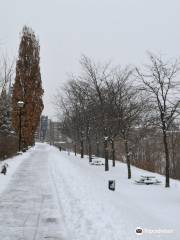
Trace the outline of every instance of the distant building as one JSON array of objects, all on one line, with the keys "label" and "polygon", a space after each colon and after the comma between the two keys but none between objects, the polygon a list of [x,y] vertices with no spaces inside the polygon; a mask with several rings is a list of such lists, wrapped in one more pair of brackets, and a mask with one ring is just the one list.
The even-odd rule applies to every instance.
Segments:
[{"label": "distant building", "polygon": [[61,140],[60,131],[60,122],[56,122],[50,121],[50,126],[49,124],[50,132],[50,140],[51,144],[55,144],[53,143],[58,142]]},{"label": "distant building", "polygon": [[40,119],[40,122],[35,135],[35,139],[38,141],[44,142],[45,141],[46,141],[48,130],[48,116],[46,116],[42,115]]},{"label": "distant building", "polygon": [[42,116],[41,119],[41,134],[40,139],[42,139],[42,141],[45,141],[47,135],[48,123],[48,116]]},{"label": "distant building", "polygon": [[46,116],[42,115],[41,118],[40,123],[37,129],[35,136],[36,141],[45,142],[43,141],[48,142],[52,145],[59,145],[59,144],[63,145],[66,143],[66,139],[60,132],[60,122],[50,120],[49,118],[48,120],[48,116]]}]

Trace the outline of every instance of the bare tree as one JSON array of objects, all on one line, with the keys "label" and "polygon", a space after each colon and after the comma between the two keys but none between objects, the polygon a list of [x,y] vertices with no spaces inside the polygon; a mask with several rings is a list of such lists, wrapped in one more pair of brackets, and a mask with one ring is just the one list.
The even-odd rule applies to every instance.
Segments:
[{"label": "bare tree", "polygon": [[89,85],[92,91],[91,92],[92,94],[90,95],[91,99],[96,105],[96,117],[98,120],[98,122],[101,122],[101,128],[103,132],[104,138],[104,146],[105,166],[105,171],[109,171],[108,152],[108,140],[107,125],[106,106],[107,100],[106,95],[106,83],[111,74],[111,69],[109,68],[109,64],[106,64],[102,66],[94,63],[92,60],[85,56],[82,56],[81,61],[80,61],[83,71],[82,77],[84,81],[85,81],[90,84]]},{"label": "bare tree", "polygon": [[143,110],[143,99],[133,84],[132,80],[132,70],[127,67],[123,70],[118,70],[115,75],[116,83],[115,81],[114,90],[115,97],[114,100],[114,118],[116,122],[119,135],[123,139],[127,166],[128,172],[128,179],[132,178],[131,177],[130,151],[129,146],[129,139],[131,131],[139,124],[139,120],[142,112]]},{"label": "bare tree", "polygon": [[[10,62],[10,61],[7,55],[3,55],[0,64],[0,80],[1,84],[0,103],[0,127],[2,128],[1,131],[5,133],[6,132],[13,133],[12,122],[11,114],[12,110],[11,97],[11,91],[10,93],[11,87],[11,83],[14,72],[14,62]],[[4,128],[4,132],[3,130]]]},{"label": "bare tree", "polygon": [[[9,93],[12,81],[12,80],[14,73],[14,60],[11,61],[7,55],[3,55],[0,62],[0,81],[1,93],[4,90],[8,90],[8,93]],[[7,88],[8,86],[8,89]]]},{"label": "bare tree", "polygon": [[179,64],[176,60],[172,63],[164,60],[160,57],[149,53],[150,65],[146,65],[144,71],[137,68],[136,70],[139,78],[144,85],[140,89],[146,91],[151,101],[154,105],[154,120],[157,125],[161,129],[163,137],[164,150],[165,154],[165,163],[166,161],[165,172],[166,178],[165,182],[165,186],[168,187],[170,186],[169,174],[170,172],[169,153],[169,149],[167,137],[168,137],[167,132],[169,128],[172,123],[179,115],[180,98],[178,92],[179,88],[179,84],[176,77],[179,71]]}]

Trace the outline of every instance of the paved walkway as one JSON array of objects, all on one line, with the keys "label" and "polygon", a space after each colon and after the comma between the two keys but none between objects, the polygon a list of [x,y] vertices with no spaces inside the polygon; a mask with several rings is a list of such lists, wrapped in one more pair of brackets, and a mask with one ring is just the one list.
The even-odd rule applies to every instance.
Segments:
[{"label": "paved walkway", "polygon": [[43,145],[37,145],[35,151],[32,151],[30,158],[24,160],[12,178],[12,180],[9,186],[4,193],[0,195],[0,239],[5,240],[40,240],[44,239],[51,240],[55,239],[58,240],[63,240],[68,239],[65,229],[65,224],[61,214],[61,207],[59,203],[55,187],[49,171],[48,164],[49,157],[48,153],[48,149],[44,150]]}]

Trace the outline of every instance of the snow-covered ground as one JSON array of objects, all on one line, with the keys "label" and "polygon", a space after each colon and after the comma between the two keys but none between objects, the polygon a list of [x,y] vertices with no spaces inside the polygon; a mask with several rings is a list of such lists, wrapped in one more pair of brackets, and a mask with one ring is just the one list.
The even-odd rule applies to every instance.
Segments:
[{"label": "snow-covered ground", "polygon": [[59,239],[64,240],[68,239],[66,232],[66,228],[64,223],[64,219],[61,213],[57,195],[50,175],[48,161],[51,157],[51,149],[48,145],[38,144],[22,156],[30,156],[24,157],[16,171],[11,177],[11,180],[4,191],[0,195],[0,239],[5,240],[30,240],[53,239]]},{"label": "snow-covered ground", "polygon": [[7,188],[8,185],[13,175],[17,169],[24,159],[28,159],[30,155],[33,150],[33,148],[31,148],[25,153],[21,155],[11,158],[8,159],[4,161],[0,161],[0,170],[1,170],[3,165],[6,164],[8,164],[7,170],[7,174],[6,175],[0,174],[0,193]]},{"label": "snow-covered ground", "polygon": [[[153,174],[134,167],[132,167],[132,174],[133,176],[131,180],[127,179],[127,168],[125,164],[121,163],[117,163],[115,168],[111,167],[109,172],[104,172],[104,166],[94,166],[88,164],[88,158],[84,159],[80,159],[80,157],[74,157],[72,153],[70,158],[66,152],[60,154],[54,149],[51,156],[53,160],[50,162],[57,187],[63,208],[66,223],[71,233],[73,233],[73,239],[81,240],[85,239],[90,240],[120,240],[139,239],[140,236],[143,239],[180,239],[180,224],[178,220],[180,213],[180,181],[171,180],[171,188],[168,189],[164,187],[164,177],[157,174]],[[134,184],[134,180],[139,178],[142,175],[151,175],[155,176],[162,181],[162,185],[138,185]],[[108,186],[108,180],[116,180],[116,192],[109,191]],[[136,237],[135,230],[138,226],[144,229],[144,234]],[[156,234],[152,231],[161,231],[161,234]],[[110,167],[112,165],[110,160]]]},{"label": "snow-covered ground", "polygon": [[[164,177],[157,174],[153,174],[134,167],[132,169],[132,179],[128,181],[126,165],[122,163],[117,163],[115,168],[111,166],[112,164],[110,160],[110,172],[104,172],[104,166],[89,165],[87,156],[82,160],[78,155],[76,158],[72,152],[70,156],[65,152],[59,152],[59,150],[46,144],[37,144],[35,148],[30,153],[29,157],[23,160],[5,190],[0,195],[1,200],[0,205],[0,235],[2,239],[11,240],[23,239],[28,240],[54,239],[69,240],[126,240],[141,239],[145,240],[154,239],[180,240],[180,225],[178,219],[180,215],[180,182],[175,180],[171,180],[171,188],[164,188]],[[134,184],[134,179],[139,179],[140,175],[150,175],[157,176],[158,180],[162,181],[162,185],[138,185]],[[116,180],[116,190],[111,192],[108,188],[108,180]],[[140,236],[136,235],[135,230],[138,226],[144,229],[144,234]]]}]

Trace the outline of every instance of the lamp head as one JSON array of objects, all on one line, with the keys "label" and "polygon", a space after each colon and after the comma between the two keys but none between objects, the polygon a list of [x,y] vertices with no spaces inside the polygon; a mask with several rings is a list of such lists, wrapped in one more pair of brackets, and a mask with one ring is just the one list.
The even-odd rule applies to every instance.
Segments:
[{"label": "lamp head", "polygon": [[24,106],[24,102],[22,101],[18,101],[17,104],[19,108],[22,108]]}]

